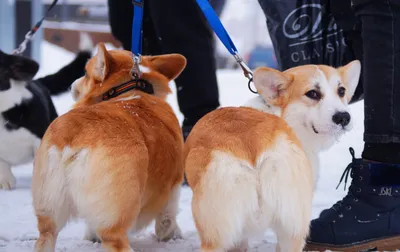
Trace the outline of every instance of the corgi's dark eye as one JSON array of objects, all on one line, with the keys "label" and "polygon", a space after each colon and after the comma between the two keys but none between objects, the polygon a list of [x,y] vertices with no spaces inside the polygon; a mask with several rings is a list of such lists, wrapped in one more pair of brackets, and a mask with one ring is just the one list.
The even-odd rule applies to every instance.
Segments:
[{"label": "corgi's dark eye", "polygon": [[339,87],[338,89],[338,93],[339,97],[343,98],[345,95],[345,91],[347,90],[343,87]]},{"label": "corgi's dark eye", "polygon": [[311,90],[309,91],[305,94],[308,98],[309,98],[317,101],[321,99],[322,97],[321,93],[320,92],[320,91],[315,90]]}]

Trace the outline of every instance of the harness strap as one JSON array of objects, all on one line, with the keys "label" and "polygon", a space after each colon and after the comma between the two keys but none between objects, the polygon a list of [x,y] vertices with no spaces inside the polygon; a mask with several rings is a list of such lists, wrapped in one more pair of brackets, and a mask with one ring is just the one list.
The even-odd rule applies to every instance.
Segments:
[{"label": "harness strap", "polygon": [[103,101],[105,101],[118,96],[122,94],[131,90],[136,89],[144,92],[150,94],[154,94],[154,90],[152,84],[151,84],[145,80],[139,79],[133,79],[135,80],[131,80],[113,88],[112,88],[105,93],[103,95]]}]

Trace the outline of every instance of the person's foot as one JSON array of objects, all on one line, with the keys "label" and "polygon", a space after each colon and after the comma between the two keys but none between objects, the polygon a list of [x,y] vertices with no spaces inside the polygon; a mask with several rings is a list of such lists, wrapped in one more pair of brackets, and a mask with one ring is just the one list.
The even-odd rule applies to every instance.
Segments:
[{"label": "person's foot", "polygon": [[352,163],[345,169],[340,182],[344,179],[346,184],[349,173],[352,181],[347,195],[340,201],[335,204],[329,209],[322,211],[319,217],[311,222],[310,233],[304,251],[323,251],[327,250],[338,251],[379,251],[400,249],[400,187],[398,182],[400,178],[398,177],[393,180],[394,176],[398,176],[400,169],[400,165],[393,165],[373,162],[354,158],[354,149],[350,149],[353,159]]}]

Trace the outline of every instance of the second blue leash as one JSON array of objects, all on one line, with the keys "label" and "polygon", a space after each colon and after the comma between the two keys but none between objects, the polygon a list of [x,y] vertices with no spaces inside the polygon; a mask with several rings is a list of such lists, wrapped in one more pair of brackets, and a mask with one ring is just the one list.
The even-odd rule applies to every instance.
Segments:
[{"label": "second blue leash", "polygon": [[199,6],[210,25],[218,37],[224,45],[229,52],[230,52],[241,67],[245,76],[249,80],[248,85],[251,92],[258,93],[252,89],[250,85],[253,80],[253,73],[246,63],[244,62],[243,58],[239,55],[238,51],[230,37],[228,33],[222,24],[220,20],[210,4],[208,0],[196,0]]},{"label": "second blue leash", "polygon": [[132,0],[132,2],[134,6],[134,11],[132,29],[132,33],[131,50],[134,63],[133,67],[131,71],[131,75],[136,79],[138,79],[141,77],[141,73],[139,67],[140,62],[141,64],[142,42],[142,31],[143,15],[144,1],[142,0]]}]

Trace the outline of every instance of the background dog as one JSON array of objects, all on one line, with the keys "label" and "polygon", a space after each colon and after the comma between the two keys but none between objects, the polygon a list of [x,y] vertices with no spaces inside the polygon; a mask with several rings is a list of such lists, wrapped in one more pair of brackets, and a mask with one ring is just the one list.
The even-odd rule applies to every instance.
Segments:
[{"label": "background dog", "polygon": [[87,61],[91,56],[92,44],[88,39],[81,44],[81,50],[76,56],[74,60],[56,73],[36,80],[32,80],[39,68],[38,63],[28,58],[22,56],[6,54],[0,50],[0,189],[11,189],[15,187],[16,181],[11,170],[12,166],[20,165],[31,161],[49,124],[57,117],[57,113],[52,101],[51,95],[57,95],[67,91],[75,80],[84,74],[84,68]]}]

